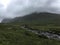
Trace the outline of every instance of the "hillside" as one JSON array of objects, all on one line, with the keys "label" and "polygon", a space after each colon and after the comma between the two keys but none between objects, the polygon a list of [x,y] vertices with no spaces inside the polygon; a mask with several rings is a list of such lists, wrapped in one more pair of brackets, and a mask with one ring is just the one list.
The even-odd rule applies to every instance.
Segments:
[{"label": "hillside", "polygon": [[[51,32],[51,31],[55,31],[53,32],[54,35],[54,32],[56,31],[56,33],[55,34],[57,34],[58,32],[57,31],[59,31],[59,36],[60,36],[60,31],[59,31],[60,30],[60,15],[59,14],[52,14],[52,13],[33,13],[22,17],[17,17],[13,19],[5,19],[2,21],[2,23],[0,23],[0,45],[60,45],[60,41],[59,40],[48,39],[48,38],[46,38],[42,35],[42,36],[38,35],[32,32],[28,31],[28,29],[25,29],[25,28],[23,30],[22,25],[28,24],[29,27],[31,27],[31,28],[29,28],[30,29],[32,28],[33,29],[35,30],[36,33],[36,30],[38,31],[39,34],[39,31],[50,31]],[[59,26],[53,26],[53,25],[59,25]],[[44,25],[44,26],[41,26],[41,25]],[[45,26],[46,24],[47,26]],[[56,38],[55,36],[54,38]],[[44,32],[45,33],[45,32]],[[44,38],[43,37],[44,37]]]},{"label": "hillside", "polygon": [[[34,13],[21,17],[17,17],[13,19],[6,21],[5,19],[1,22],[3,23],[8,22],[6,23],[11,22],[18,22],[31,23],[35,23],[45,25],[51,24],[56,25],[60,25],[60,14],[56,14],[43,12],[44,13]],[[4,22],[4,20],[5,20],[5,21]]]},{"label": "hillside", "polygon": [[13,20],[10,18],[6,18],[4,19],[3,19],[2,23],[7,23],[8,21],[8,23]]}]

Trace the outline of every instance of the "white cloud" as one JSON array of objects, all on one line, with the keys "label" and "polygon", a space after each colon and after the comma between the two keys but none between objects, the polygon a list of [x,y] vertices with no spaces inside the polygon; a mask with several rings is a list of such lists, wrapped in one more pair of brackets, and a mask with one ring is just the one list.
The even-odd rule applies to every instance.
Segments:
[{"label": "white cloud", "polygon": [[[13,2],[11,2],[7,8],[7,11],[10,15],[11,13],[15,16],[20,15],[18,16],[22,16],[24,14],[30,13],[35,11],[39,9],[37,8],[42,8],[47,4],[45,3],[49,0],[43,0],[45,1],[41,0],[13,0]],[[16,15],[16,14],[17,14],[17,15]]]},{"label": "white cloud", "polygon": [[3,17],[3,18],[7,17],[11,17],[12,18],[18,16],[22,16],[26,14],[31,13],[36,11],[37,12],[44,12],[42,11],[51,12],[60,13],[60,0],[10,0],[10,2],[7,7],[8,8],[2,8],[5,7],[1,5],[0,8],[0,18]]},{"label": "white cloud", "polygon": [[18,16],[22,16],[24,14],[30,13],[36,11],[41,11],[39,12],[43,11],[56,12],[60,12],[60,0],[15,0],[11,1],[11,2],[8,7],[8,9],[7,9],[9,14],[13,14],[15,16],[20,15]]}]

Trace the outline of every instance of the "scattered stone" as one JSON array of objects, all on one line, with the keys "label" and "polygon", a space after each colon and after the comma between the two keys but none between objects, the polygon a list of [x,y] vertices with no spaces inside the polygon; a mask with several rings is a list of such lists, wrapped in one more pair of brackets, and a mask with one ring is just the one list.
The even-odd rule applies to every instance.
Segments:
[{"label": "scattered stone", "polygon": [[24,29],[28,29],[25,31],[31,31],[33,33],[37,34],[39,38],[40,37],[50,39],[59,40],[60,42],[60,32],[58,31],[44,31],[40,30],[40,31],[36,29],[33,29],[29,27],[26,25],[22,26],[23,28]]},{"label": "scattered stone", "polygon": [[12,29],[12,27],[7,28],[10,29]]}]

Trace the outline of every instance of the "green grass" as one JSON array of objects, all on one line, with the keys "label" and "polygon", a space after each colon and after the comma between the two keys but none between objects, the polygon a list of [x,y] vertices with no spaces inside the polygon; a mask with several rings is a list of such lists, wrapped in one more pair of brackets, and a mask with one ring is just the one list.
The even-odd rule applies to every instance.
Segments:
[{"label": "green grass", "polygon": [[[47,39],[42,38],[38,37],[39,36],[31,32],[29,32],[24,29],[20,28],[21,24],[0,24],[0,45],[60,45],[60,41]],[[56,26],[37,26],[33,25],[35,26],[29,25],[33,28],[42,29],[43,30],[47,30],[49,28],[60,28],[58,25],[58,27]]]}]

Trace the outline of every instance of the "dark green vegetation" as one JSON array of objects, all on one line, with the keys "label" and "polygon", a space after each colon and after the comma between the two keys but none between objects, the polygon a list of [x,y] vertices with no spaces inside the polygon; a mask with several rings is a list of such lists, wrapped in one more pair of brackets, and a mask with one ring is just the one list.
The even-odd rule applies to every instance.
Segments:
[{"label": "dark green vegetation", "polygon": [[[60,41],[47,39],[42,38],[35,34],[31,32],[29,32],[24,29],[20,28],[22,24],[23,23],[17,23],[19,24],[15,23],[9,23],[7,24],[0,24],[0,45],[60,45]],[[48,30],[50,28],[60,28],[60,27],[52,26],[38,26],[30,24],[29,26],[33,28],[45,30]]]},{"label": "dark green vegetation", "polygon": [[45,25],[43,26],[47,25],[60,26],[60,14],[58,14],[43,12],[45,13],[34,13],[21,17],[17,17],[13,19],[5,19],[1,22],[4,23],[13,22],[15,22],[13,23],[18,22],[31,23],[32,24],[33,23],[37,25]]},{"label": "dark green vegetation", "polygon": [[42,38],[35,34],[31,32],[29,32],[24,29],[20,28],[22,24],[26,24],[35,29],[44,30],[44,31],[47,30],[51,30],[49,29],[53,30],[51,29],[56,30],[60,30],[60,14],[44,13],[32,13],[32,14],[21,17],[17,17],[13,19],[5,19],[1,22],[3,23],[7,23],[5,24],[0,24],[0,45],[60,45],[60,41],[48,39]]}]

